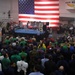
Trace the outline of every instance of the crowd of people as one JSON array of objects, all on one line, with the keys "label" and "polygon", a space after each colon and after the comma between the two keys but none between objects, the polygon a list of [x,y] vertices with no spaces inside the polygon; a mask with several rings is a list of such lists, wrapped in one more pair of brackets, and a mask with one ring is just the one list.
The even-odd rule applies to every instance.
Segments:
[{"label": "crowd of people", "polygon": [[72,24],[60,24],[59,28],[58,33],[62,33],[66,31],[70,33],[70,34],[74,34],[75,32],[75,26]]},{"label": "crowd of people", "polygon": [[12,34],[7,34],[3,33],[2,36],[2,41],[0,43],[0,75],[75,75],[75,39],[74,35],[70,34],[68,33],[70,32],[66,32],[59,37],[57,35],[55,39],[53,36],[49,37],[42,37],[44,38],[38,41],[37,42],[37,38],[35,36],[31,37],[29,35],[27,36],[16,36]]}]

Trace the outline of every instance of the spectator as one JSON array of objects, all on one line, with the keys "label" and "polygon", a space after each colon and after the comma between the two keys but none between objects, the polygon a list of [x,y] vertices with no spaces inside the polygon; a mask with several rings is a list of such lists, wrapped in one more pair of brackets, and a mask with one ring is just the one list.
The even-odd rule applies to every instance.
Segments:
[{"label": "spectator", "polygon": [[55,71],[55,75],[67,75],[64,70],[64,66],[60,66],[58,69],[58,70]]},{"label": "spectator", "polygon": [[48,56],[49,55],[45,54],[44,58],[41,59],[41,63],[44,68],[44,63],[49,60],[48,57]]},{"label": "spectator", "polygon": [[14,50],[14,54],[13,55],[12,54],[10,58],[11,60],[11,61],[16,63],[16,62],[21,60],[21,58],[19,54],[18,56],[18,51],[16,50]]},{"label": "spectator", "polygon": [[70,67],[70,73],[71,75],[75,75],[75,54],[72,54],[70,62],[69,61]]},{"label": "spectator", "polygon": [[69,63],[65,60],[63,55],[61,55],[60,54],[59,59],[56,65],[58,69],[61,65],[64,67],[64,71],[68,74],[69,70]]},{"label": "spectator", "polygon": [[11,62],[9,58],[8,59],[8,54],[6,53],[4,53],[4,57],[1,62],[2,62],[2,66],[4,74],[8,75],[7,74],[7,69],[10,65]]},{"label": "spectator", "polygon": [[15,71],[16,64],[13,62],[11,62],[9,67],[7,69],[7,75],[16,75],[16,69]]},{"label": "spectator", "polygon": [[28,66],[28,64],[29,63],[25,62],[25,57],[22,57],[22,60],[18,61],[17,62],[17,67],[18,67],[17,71],[20,75],[21,71],[23,73],[24,71],[24,75],[26,75],[27,70]]},{"label": "spectator", "polygon": [[[23,48],[21,52],[18,54],[22,57],[20,58],[25,57],[26,58],[27,57],[27,53],[25,52],[25,48]],[[26,59],[25,58],[25,60],[26,60]]]},{"label": "spectator", "polygon": [[35,65],[34,68],[34,72],[32,72],[28,75],[44,75],[44,74],[40,72],[40,66],[39,65]]},{"label": "spectator", "polygon": [[54,72],[56,68],[55,61],[54,63],[52,55],[49,55],[49,61],[46,61],[44,65],[45,67],[45,75],[50,75],[50,73]]}]

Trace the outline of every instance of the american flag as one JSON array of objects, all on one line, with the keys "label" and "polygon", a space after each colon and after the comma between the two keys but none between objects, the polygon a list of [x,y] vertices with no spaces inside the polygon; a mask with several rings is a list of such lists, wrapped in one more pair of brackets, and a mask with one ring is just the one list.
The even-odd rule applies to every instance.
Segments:
[{"label": "american flag", "polygon": [[59,0],[20,0],[18,1],[19,9],[19,21],[20,21],[24,24],[22,25],[27,25],[25,24],[29,21],[38,21],[45,22],[49,22],[49,26],[51,27],[56,26],[58,26],[59,22]]}]

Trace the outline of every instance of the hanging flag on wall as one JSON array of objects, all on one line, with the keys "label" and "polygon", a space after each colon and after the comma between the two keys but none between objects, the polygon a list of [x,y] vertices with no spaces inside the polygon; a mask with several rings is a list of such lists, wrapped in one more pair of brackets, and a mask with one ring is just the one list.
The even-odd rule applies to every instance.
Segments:
[{"label": "hanging flag on wall", "polygon": [[20,0],[18,1],[19,9],[19,21],[20,21],[24,24],[22,25],[26,25],[28,21],[38,21],[45,22],[49,22],[49,26],[51,27],[56,26],[58,26],[59,22],[59,0]]}]

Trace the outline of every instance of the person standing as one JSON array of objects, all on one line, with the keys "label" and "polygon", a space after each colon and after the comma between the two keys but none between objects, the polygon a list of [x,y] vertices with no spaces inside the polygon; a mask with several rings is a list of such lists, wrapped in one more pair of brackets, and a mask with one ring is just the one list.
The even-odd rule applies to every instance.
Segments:
[{"label": "person standing", "polygon": [[4,74],[7,75],[8,75],[7,72],[8,67],[10,66],[11,60],[9,58],[8,53],[4,53],[4,57],[1,62],[2,62],[2,66]]},{"label": "person standing", "polygon": [[52,55],[49,55],[49,60],[44,63],[45,69],[45,75],[49,75],[55,71],[56,67],[56,65],[54,61],[53,62],[53,58]]},{"label": "person standing", "polygon": [[25,57],[24,56],[20,57],[23,59],[19,61],[17,61],[17,69],[18,67],[17,71],[19,75],[26,75],[27,69],[28,68],[28,64],[25,60]]},{"label": "person standing", "polygon": [[34,72],[32,72],[28,75],[44,75],[44,74],[40,72],[40,66],[39,65],[35,65],[34,68]]}]

